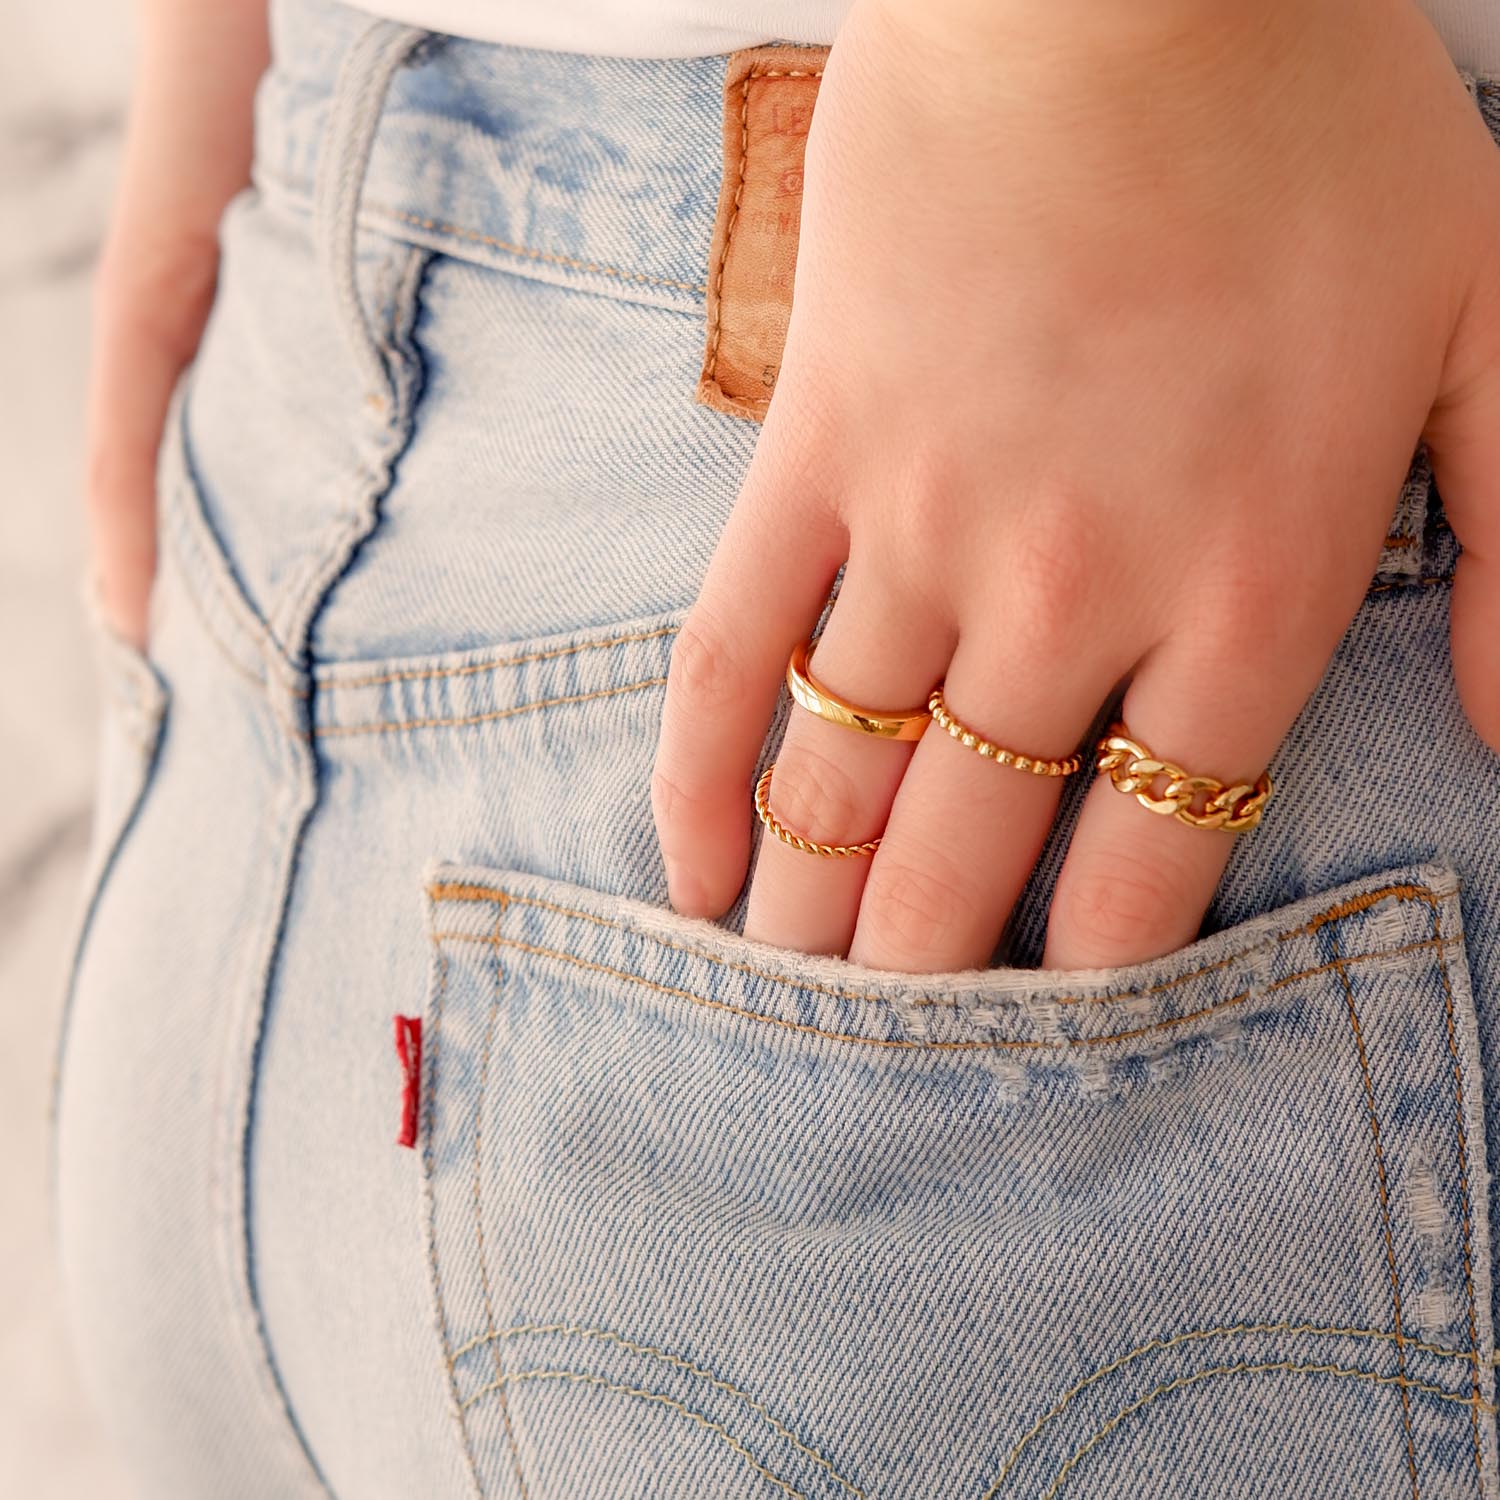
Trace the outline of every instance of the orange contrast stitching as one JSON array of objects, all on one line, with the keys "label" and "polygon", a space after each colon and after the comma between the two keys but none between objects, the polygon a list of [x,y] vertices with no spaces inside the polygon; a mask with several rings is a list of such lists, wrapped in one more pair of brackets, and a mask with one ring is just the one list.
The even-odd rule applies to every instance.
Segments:
[{"label": "orange contrast stitching", "polygon": [[[430,934],[433,943],[444,941],[496,944],[615,977],[646,988],[775,1027],[837,1041],[895,1050],[957,1051],[991,1049],[1017,1049],[1030,1050],[1096,1046],[1169,1030],[1235,1007],[1251,997],[1252,989],[1188,1013],[1101,1036],[1048,1041],[1010,1039],[941,1041],[937,1042],[874,1038],[830,1031],[807,1023],[792,1022],[723,1001],[714,1000],[674,986],[665,985],[633,973],[558,950],[512,938],[491,938],[447,930]],[[1268,994],[1325,971],[1332,966],[1322,965],[1287,975],[1263,986]],[[1344,963],[1385,958],[1386,953],[1378,952],[1346,958]]]},{"label": "orange contrast stitching", "polygon": [[[585,920],[598,926],[631,933],[662,948],[685,952],[728,969],[840,999],[890,1003],[890,996],[877,992],[848,990],[763,969],[749,963],[727,959],[699,947],[628,927],[615,920],[541,899],[471,883],[438,881],[428,888],[432,899],[479,903],[501,899]],[[1303,925],[1265,941],[1279,943],[1311,932],[1326,919],[1350,914],[1387,897],[1433,899],[1433,894],[1421,886],[1389,886],[1334,907]],[[1116,995],[1063,997],[1054,1004],[1114,1003],[1147,997],[1235,963],[1263,946],[1257,945],[1145,989]],[[1348,957],[1344,963],[1397,955],[1434,946],[1434,939],[1424,939],[1403,947]],[[920,997],[907,1003],[917,1006],[935,1006],[951,1002],[939,997]],[[1462,942],[1461,932],[1441,940],[1445,944]],[[1329,965],[1304,971],[1302,978],[1327,970]],[[471,935],[456,932],[442,935],[475,941]]]},{"label": "orange contrast stitching", "polygon": [[[1473,1398],[1456,1396],[1428,1383],[1406,1377],[1381,1375],[1375,1372],[1334,1365],[1322,1365],[1285,1361],[1262,1363],[1241,1362],[1191,1373],[1160,1385],[1122,1409],[1069,1456],[1041,1500],[1054,1500],[1068,1474],[1086,1454],[1127,1418],[1161,1396],[1214,1377],[1246,1373],[1285,1373],[1318,1374],[1365,1381],[1378,1386],[1398,1386],[1404,1395],[1410,1390],[1416,1390],[1445,1402],[1468,1406],[1473,1405]],[[1495,1408],[1486,1404],[1485,1409],[1493,1414]]]},{"label": "orange contrast stitching", "polygon": [[[1336,967],[1345,994],[1347,1010],[1353,1033],[1362,1078],[1375,1165],[1384,1244],[1393,1305],[1394,1337],[1397,1353],[1398,1379],[1405,1380],[1406,1372],[1400,1284],[1393,1245],[1387,1174],[1379,1119],[1363,1033],[1349,977],[1341,959],[1336,927],[1329,934]],[[1421,1500],[1413,1439],[1409,1393],[1403,1384],[1400,1391],[1407,1458],[1413,1500]]]},{"label": "orange contrast stitching", "polygon": [[472,1193],[475,1235],[482,1297],[496,1377],[493,1389],[497,1392],[508,1447],[522,1500],[527,1500],[527,1489],[520,1460],[504,1383],[505,1379],[500,1342],[494,1338],[496,1328],[487,1266],[481,1195],[482,1171],[482,1127],[484,1107],[489,1090],[488,1083],[495,1025],[502,1001],[504,968],[498,946],[501,923],[507,903],[497,903],[495,918],[495,975],[481,1058],[481,1070],[474,1116]]},{"label": "orange contrast stitching", "polygon": [[[1474,1401],[1481,1401],[1478,1343],[1471,1243],[1471,1208],[1467,1166],[1467,1140],[1463,1122],[1463,1093],[1462,1074],[1456,1041],[1454,1001],[1446,959],[1440,954],[1439,965],[1444,994],[1447,1041],[1453,1068],[1456,1125],[1463,1220],[1463,1253],[1466,1279],[1467,1317],[1471,1348]],[[1480,1492],[1485,1489],[1482,1452],[1477,1409],[1471,1408],[1472,1441]],[[1435,936],[1441,937],[1441,909],[1435,902],[1432,906]]]},{"label": "orange contrast stitching", "polygon": [[[713,280],[714,316],[704,377],[718,388],[716,373],[722,326],[722,281],[735,230],[739,221],[744,191],[748,153],[748,105],[751,82],[759,78],[822,78],[823,70],[795,70],[759,69],[751,67],[742,79],[740,116],[741,140],[737,164],[737,176],[731,211]],[[770,398],[732,398],[746,405],[760,408],[769,407]]]},{"label": "orange contrast stitching", "polygon": [[823,1469],[842,1487],[860,1500],[868,1500],[865,1492],[840,1475],[827,1457],[808,1445],[774,1416],[765,1405],[745,1391],[706,1368],[652,1345],[637,1342],[611,1330],[563,1323],[517,1325],[473,1339],[453,1353],[454,1362],[492,1338],[506,1339],[523,1335],[558,1335],[597,1339],[639,1354],[650,1356],[702,1379],[712,1386],[743,1401],[765,1419],[776,1432]]},{"label": "orange contrast stitching", "polygon": [[653,639],[676,633],[680,626],[671,625],[644,631],[618,635],[604,639],[586,641],[567,646],[538,650],[471,663],[456,667],[399,670],[351,679],[327,678],[324,684],[326,690],[339,690],[405,681],[426,680],[463,676],[540,661],[553,659],[586,651]]},{"label": "orange contrast stitching", "polygon": [[[562,1380],[631,1396],[663,1406],[687,1417],[722,1440],[753,1469],[770,1483],[797,1500],[807,1500],[806,1496],[758,1462],[750,1452],[730,1434],[725,1427],[673,1398],[663,1394],[610,1381],[600,1376],[569,1370],[538,1370],[514,1371],[504,1377],[506,1384],[528,1380]],[[493,1386],[486,1386],[467,1399],[465,1405],[471,1405],[492,1390]]]},{"label": "orange contrast stitching", "polygon": [[524,713],[553,706],[589,701],[665,684],[668,679],[663,675],[587,692],[556,696],[468,716],[440,717],[346,725],[317,726],[311,731],[315,737],[343,736],[435,727],[460,727],[501,720]]},{"label": "orange contrast stitching", "polygon": [[1444,575],[1417,578],[1395,582],[1372,584],[1367,592],[1371,593],[1445,585],[1453,583],[1451,575]]},{"label": "orange contrast stitching", "polygon": [[[1393,1342],[1395,1335],[1384,1330],[1283,1322],[1239,1323],[1239,1324],[1188,1330],[1173,1336],[1153,1339],[1119,1356],[1075,1384],[1023,1434],[1006,1458],[996,1479],[980,1500],[993,1500],[1025,1450],[1045,1426],[1057,1418],[1086,1389],[1144,1355],[1168,1350],[1186,1343],[1212,1338],[1243,1335],[1278,1334],[1294,1336],[1346,1337]],[[1452,1359],[1467,1361],[1472,1357],[1467,1352],[1407,1338],[1407,1347]],[[1449,1394],[1450,1401],[1463,1399]]]}]

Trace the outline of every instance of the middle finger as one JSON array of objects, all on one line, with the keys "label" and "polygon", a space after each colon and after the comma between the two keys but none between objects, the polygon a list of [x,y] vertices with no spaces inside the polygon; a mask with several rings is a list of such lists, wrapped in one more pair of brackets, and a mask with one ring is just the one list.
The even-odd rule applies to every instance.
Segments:
[{"label": "middle finger", "polygon": [[[824,844],[858,844],[879,836],[911,753],[912,742],[885,740],[831,723],[800,707],[794,707],[776,759],[766,803],[779,822],[802,838]],[[923,707],[931,687],[941,678],[952,644],[950,630],[930,614],[920,621],[892,610],[890,601],[902,595],[884,583],[873,566],[852,558],[809,667],[821,686],[852,702],[888,713]],[[760,843],[746,909],[745,935],[810,952],[844,954],[854,933],[861,891],[871,862],[868,856],[827,857],[797,849],[765,831]]]}]

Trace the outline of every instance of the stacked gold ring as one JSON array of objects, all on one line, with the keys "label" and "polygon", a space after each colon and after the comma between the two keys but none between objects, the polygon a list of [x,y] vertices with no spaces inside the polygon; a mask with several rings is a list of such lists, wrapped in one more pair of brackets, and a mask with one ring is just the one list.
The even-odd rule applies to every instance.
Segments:
[{"label": "stacked gold ring", "polygon": [[[1116,721],[1098,742],[1096,765],[1099,774],[1108,774],[1115,789],[1132,796],[1149,811],[1173,818],[1191,827],[1235,832],[1251,830],[1258,825],[1274,787],[1268,774],[1263,772],[1254,784],[1241,783],[1230,785],[1215,777],[1188,774],[1182,767],[1153,755],[1142,743],[1132,737],[1124,724]],[[1153,788],[1160,777],[1167,778],[1160,795]],[[1200,796],[1206,797],[1200,811],[1192,806]]]},{"label": "stacked gold ring", "polygon": [[771,762],[762,772],[756,783],[754,798],[756,814],[763,825],[781,841],[801,851],[829,858],[870,856],[879,846],[881,841],[879,837],[856,844],[830,844],[808,839],[787,828],[770,809],[768,801],[770,783],[775,763]]},{"label": "stacked gold ring", "polygon": [[1038,776],[1059,777],[1075,774],[1082,767],[1082,756],[1075,754],[1059,760],[1028,756],[999,745],[983,737],[956,718],[947,707],[941,684],[930,693],[928,708],[931,718],[953,738],[966,748],[972,749],[982,757]]},{"label": "stacked gold ring", "polygon": [[828,722],[872,736],[900,741],[913,741],[921,737],[931,722],[926,708],[892,711],[867,709],[833,693],[812,676],[809,666],[811,643],[802,641],[792,652],[786,671],[786,680],[794,701],[803,708]]}]

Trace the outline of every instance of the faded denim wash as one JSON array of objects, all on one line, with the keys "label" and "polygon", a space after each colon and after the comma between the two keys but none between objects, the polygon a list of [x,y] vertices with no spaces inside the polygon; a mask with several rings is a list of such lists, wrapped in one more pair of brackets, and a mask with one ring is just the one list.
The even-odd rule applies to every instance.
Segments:
[{"label": "faded denim wash", "polygon": [[[275,64],[259,95],[256,180],[225,218],[223,276],[207,337],[174,405],[162,459],[159,569],[146,654],[98,629],[107,704],[97,823],[60,1056],[56,1126],[58,1231],[75,1337],[93,1394],[153,1500],[682,1500],[702,1496],[875,1500],[1214,1496],[1497,1497],[1490,1150],[1500,1122],[1500,766],[1462,716],[1447,661],[1448,584],[1457,551],[1421,457],[1399,497],[1377,576],[1323,683],[1272,765],[1280,789],[1260,831],[1240,841],[1200,942],[1156,962],[1106,972],[1037,972],[1047,903],[1083,777],[991,970],[909,977],[744,940],[741,905],[718,924],[669,912],[647,793],[671,645],[744,474],[758,429],[695,404],[724,58],[635,62],[439,40],[318,0],[275,6]],[[425,1019],[417,1150],[396,1146],[401,1086],[393,1014]],[[1474,98],[1500,133],[1500,85],[1479,79]]]}]

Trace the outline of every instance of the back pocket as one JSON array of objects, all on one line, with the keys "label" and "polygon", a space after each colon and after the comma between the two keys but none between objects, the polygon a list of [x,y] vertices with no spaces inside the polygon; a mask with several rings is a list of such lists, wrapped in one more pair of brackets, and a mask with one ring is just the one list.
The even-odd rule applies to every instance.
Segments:
[{"label": "back pocket", "polygon": [[1494,1389],[1481,1081],[1455,876],[1437,866],[1395,870],[1292,905],[1146,965],[1083,973],[996,970],[905,976],[752,942],[713,924],[535,875],[435,862],[425,872],[432,951],[420,1127],[433,1293],[459,1430],[480,1494],[537,1500],[779,1495],[821,1500],[999,1500],[1003,1497],[1477,1496],[1496,1493]]}]

